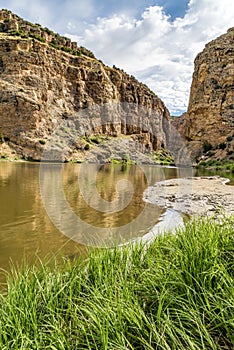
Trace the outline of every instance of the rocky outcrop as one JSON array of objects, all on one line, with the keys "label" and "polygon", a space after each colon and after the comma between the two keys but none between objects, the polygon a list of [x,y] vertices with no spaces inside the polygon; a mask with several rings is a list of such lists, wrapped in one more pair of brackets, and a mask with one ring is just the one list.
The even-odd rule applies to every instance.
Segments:
[{"label": "rocky outcrop", "polygon": [[174,121],[174,124],[184,136],[188,143],[188,146],[194,159],[198,159],[204,154],[213,157],[220,160],[225,159],[229,159],[233,160],[234,138],[234,28],[230,28],[228,32],[207,44],[202,52],[195,58],[195,65],[190,95],[188,110],[180,121]]},{"label": "rocky outcrop", "polygon": [[[27,159],[39,160],[49,137],[60,124],[64,129],[69,127],[76,130],[76,137],[89,136],[93,134],[104,134],[114,137],[122,135],[137,135],[146,151],[157,150],[166,147],[169,122],[169,113],[163,102],[143,84],[119,69],[108,67],[90,55],[84,50],[79,52],[79,47],[72,46],[75,51],[66,52],[62,50],[70,41],[66,38],[61,42],[56,43],[62,46],[56,48],[52,45],[54,34],[44,35],[45,30],[39,26],[29,24],[8,11],[0,11],[0,144],[3,140],[19,155]],[[70,147],[63,160],[75,159],[78,153],[84,153],[87,145],[79,140],[75,140]],[[34,37],[29,33],[33,27]],[[39,40],[42,36],[45,40]],[[26,26],[27,31],[23,31]]]},{"label": "rocky outcrop", "polygon": [[77,42],[71,42],[70,39],[53,32],[49,28],[44,28],[39,24],[34,24],[24,20],[15,14],[8,10],[0,10],[0,32],[7,33],[12,36],[18,36],[24,38],[33,38],[41,42],[46,43],[52,47],[63,51],[68,52],[74,55],[79,56],[83,54],[89,57],[95,58],[94,54],[89,50],[81,46],[79,48]]}]

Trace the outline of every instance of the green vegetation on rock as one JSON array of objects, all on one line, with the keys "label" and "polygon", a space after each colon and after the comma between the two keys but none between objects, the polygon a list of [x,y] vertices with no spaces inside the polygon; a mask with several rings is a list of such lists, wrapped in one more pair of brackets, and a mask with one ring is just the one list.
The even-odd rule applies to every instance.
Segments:
[{"label": "green vegetation on rock", "polygon": [[116,157],[111,157],[109,161],[112,164],[121,164],[132,165],[136,164],[136,161],[133,161],[130,156],[129,154],[123,154],[122,157],[114,158]]},{"label": "green vegetation on rock", "polygon": [[[75,46],[75,48],[72,46],[71,39],[60,35],[57,33],[55,33],[46,27],[44,28],[39,24],[34,24],[28,21],[22,19],[8,10],[2,10],[10,18],[5,18],[2,22],[3,25],[0,26],[0,31],[7,34],[11,36],[18,36],[25,39],[32,38],[43,43],[48,43],[52,47],[58,50],[61,50],[67,53],[69,53],[75,56],[79,56],[84,55],[91,58],[95,58],[94,54],[89,50],[82,46],[79,47]],[[12,20],[13,21],[17,22],[17,29],[12,29],[11,24]],[[47,37],[50,36],[50,38]]]},{"label": "green vegetation on rock", "polygon": [[174,160],[172,155],[167,150],[163,149],[160,150],[154,153],[153,158],[153,159],[157,161],[160,165],[170,165],[174,164]]}]

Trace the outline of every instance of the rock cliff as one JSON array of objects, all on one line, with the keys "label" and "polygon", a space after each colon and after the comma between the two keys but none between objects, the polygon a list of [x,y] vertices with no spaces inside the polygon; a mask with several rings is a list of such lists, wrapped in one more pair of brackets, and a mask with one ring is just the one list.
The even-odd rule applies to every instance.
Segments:
[{"label": "rock cliff", "polygon": [[[163,102],[143,84],[138,82],[134,77],[130,76],[120,69],[108,67],[94,57],[90,51],[49,30],[25,21],[8,11],[2,10],[0,14],[0,143],[4,144],[6,152],[12,152],[26,159],[39,160],[49,137],[59,125],[65,122],[64,128],[70,125],[75,128],[80,139],[72,144],[68,152],[63,160],[69,160],[81,157],[89,147],[83,137],[100,134],[114,137],[122,135],[133,135],[139,139],[145,151],[158,150],[167,146],[167,133],[169,125],[169,113]],[[80,111],[93,111],[80,116]]]},{"label": "rock cliff", "polygon": [[196,57],[193,78],[191,87],[189,104],[187,113],[179,120],[175,120],[174,124],[185,138],[188,142],[188,146],[194,159],[200,159],[201,157],[212,157],[219,160],[226,159],[233,160],[234,138],[234,28],[230,28],[228,32],[207,44],[202,52]]}]

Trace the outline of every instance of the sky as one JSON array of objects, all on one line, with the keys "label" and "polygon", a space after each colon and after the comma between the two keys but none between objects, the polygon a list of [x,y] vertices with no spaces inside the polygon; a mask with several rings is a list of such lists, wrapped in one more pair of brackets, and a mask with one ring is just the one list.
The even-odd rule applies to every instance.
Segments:
[{"label": "sky", "polygon": [[189,94],[194,66],[193,62],[197,54],[204,49],[205,44],[226,32],[229,28],[234,26],[234,11],[233,0],[105,0],[42,0],[38,1],[26,0],[0,0],[0,7],[8,9],[29,21],[41,24],[60,34],[68,37],[91,50],[98,59],[111,66],[116,66],[135,76],[138,80],[149,86],[164,102],[172,115],[179,115],[186,111],[188,104]]}]

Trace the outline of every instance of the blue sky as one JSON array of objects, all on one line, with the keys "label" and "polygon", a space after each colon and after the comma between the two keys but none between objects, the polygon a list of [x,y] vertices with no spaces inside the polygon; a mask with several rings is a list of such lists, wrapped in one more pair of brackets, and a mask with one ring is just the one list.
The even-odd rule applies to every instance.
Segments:
[{"label": "blue sky", "polygon": [[0,7],[9,9],[29,21],[39,23],[59,33],[70,37],[81,45],[85,46],[94,52],[97,58],[101,59],[110,66],[115,65],[134,75],[141,81],[148,85],[165,103],[172,115],[178,115],[184,112],[187,107],[193,70],[193,62],[195,57],[204,47],[207,42],[226,32],[228,28],[234,26],[234,11],[233,0],[128,0],[42,0],[38,1],[26,0],[0,0]]},{"label": "blue sky", "polygon": [[62,31],[66,25],[67,21],[80,19],[80,28],[85,24],[94,23],[97,17],[107,17],[112,16],[115,14],[125,14],[139,18],[144,10],[148,7],[153,6],[162,6],[166,14],[171,16],[171,20],[184,16],[189,0],[132,0],[75,0],[52,0],[48,1],[44,0],[37,1],[23,0],[0,0],[1,7],[17,12],[20,16],[29,18],[34,22],[39,22],[46,25],[48,20],[53,30]]}]

